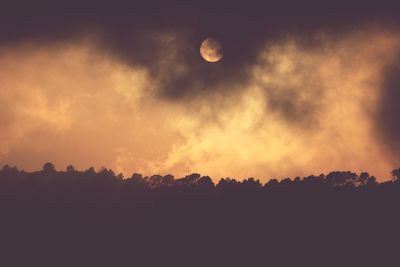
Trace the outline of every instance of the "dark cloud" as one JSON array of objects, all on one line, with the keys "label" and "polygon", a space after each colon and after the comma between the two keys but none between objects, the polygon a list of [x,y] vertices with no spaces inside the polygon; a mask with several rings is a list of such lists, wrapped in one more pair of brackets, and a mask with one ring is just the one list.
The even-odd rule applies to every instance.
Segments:
[{"label": "dark cloud", "polygon": [[[210,0],[196,1],[164,1],[160,0],[134,1],[69,0],[59,1],[6,1],[2,3],[0,14],[0,41],[3,45],[12,44],[25,40],[53,41],[77,37],[89,32],[100,33],[102,47],[128,64],[145,66],[158,83],[160,95],[172,99],[179,99],[185,96],[193,96],[216,85],[236,84],[247,81],[246,66],[252,63],[261,45],[285,33],[292,32],[305,34],[314,30],[328,28],[331,32],[346,30],[360,23],[377,21],[396,24],[398,20],[398,4],[381,1],[370,2],[366,1],[318,1],[314,0],[304,1],[285,0],[277,1],[214,1]],[[224,45],[225,57],[220,64],[211,65],[199,60],[198,47],[201,41],[208,36],[218,37]],[[183,72],[177,71],[175,64],[162,64],[168,53],[176,53],[176,64],[191,67]],[[178,38],[168,42],[153,37],[164,32],[173,32]]]},{"label": "dark cloud", "polygon": [[318,100],[322,93],[321,91],[317,91],[312,94],[306,98],[302,98],[300,93],[298,92],[298,88],[289,88],[282,90],[278,93],[274,92],[273,87],[272,90],[267,90],[267,101],[269,105],[269,109],[280,114],[284,119],[292,125],[300,126],[304,129],[314,129],[314,126],[318,125],[318,113],[321,108],[320,104]]},{"label": "dark cloud", "polygon": [[225,39],[237,40],[236,44],[247,43],[249,37],[256,39],[261,38],[260,34],[270,34],[284,29],[303,30],[318,27],[327,27],[348,28],[350,22],[375,19],[396,20],[398,4],[393,1],[373,1],[341,0],[329,2],[324,2],[315,0],[301,1],[288,0],[272,1],[230,1],[226,0],[216,1],[209,0],[197,1],[164,1],[160,0],[134,1],[128,1],[118,0],[114,1],[90,0],[33,1],[2,0],[1,19],[2,23],[1,27],[3,39],[22,37],[27,36],[47,35],[59,36],[80,30],[86,27],[99,27],[114,31],[124,31],[128,29],[155,29],[160,30],[168,28],[190,29],[201,34],[215,34],[222,35]]},{"label": "dark cloud", "polygon": [[[156,84],[159,95],[168,99],[181,99],[188,96],[193,97],[208,91],[212,88],[214,89],[220,85],[237,84],[246,82],[247,78],[245,66],[248,62],[236,58],[234,51],[225,51],[226,57],[221,60],[218,64],[210,64],[201,59],[199,51],[199,46],[201,42],[207,35],[197,36],[193,32],[181,30],[166,30],[163,32],[152,30],[132,30],[127,32],[130,34],[111,32],[114,36],[110,38],[103,38],[103,48],[112,53],[121,60],[133,66],[143,66],[147,67],[151,77]],[[252,53],[243,51],[249,58]]]},{"label": "dark cloud", "polygon": [[399,159],[398,152],[400,148],[400,83],[400,51],[398,56],[394,58],[392,62],[385,68],[383,75],[383,80],[381,97],[376,118],[376,125],[379,136],[388,149],[392,152],[396,159]]}]

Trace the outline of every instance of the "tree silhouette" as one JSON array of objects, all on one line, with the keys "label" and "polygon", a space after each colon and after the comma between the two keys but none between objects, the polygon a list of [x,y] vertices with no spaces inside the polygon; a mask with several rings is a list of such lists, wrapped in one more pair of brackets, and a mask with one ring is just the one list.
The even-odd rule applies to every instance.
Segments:
[{"label": "tree silhouette", "polygon": [[70,174],[75,172],[76,171],[74,166],[72,165],[68,165],[66,168],[66,172]]},{"label": "tree silhouette", "polygon": [[209,190],[213,189],[215,185],[214,184],[212,180],[209,176],[204,176],[202,177],[201,177],[195,181],[195,186],[199,188]]},{"label": "tree silhouette", "polygon": [[[339,266],[344,262],[356,266],[372,266],[367,255],[394,250],[392,245],[399,233],[397,213],[400,197],[400,188],[396,182],[377,182],[375,177],[365,172],[358,174],[348,171],[334,171],[326,174],[281,179],[271,179],[264,184],[255,178],[249,178],[239,181],[232,178],[221,178],[216,185],[210,177],[194,173],[175,179],[171,174],[146,176],[136,173],[125,179],[105,167],[96,172],[94,168],[81,171],[69,165],[65,171],[57,171],[53,164],[47,162],[41,171],[28,172],[6,165],[0,171],[0,227],[2,251],[1,266],[71,266],[85,262],[85,266],[229,266]],[[53,264],[39,264],[34,259],[42,256],[47,260],[56,255]],[[21,253],[32,257],[10,257],[12,264],[3,264],[7,255],[21,255]],[[391,172],[395,181],[399,180],[400,168]],[[381,264],[385,258],[380,258],[377,266]],[[26,262],[14,264],[19,259]]]},{"label": "tree silhouette", "polygon": [[392,180],[396,182],[400,180],[400,168],[396,168],[398,169],[395,169],[391,171],[392,179]]},{"label": "tree silhouette", "polygon": [[348,171],[335,171],[330,173],[326,176],[325,180],[329,185],[334,187],[341,186],[345,186],[349,187],[354,186],[357,184],[358,180],[358,175],[355,173]]},{"label": "tree silhouette", "polygon": [[52,163],[48,162],[44,164],[42,170],[45,173],[52,173],[56,171],[55,169],[55,165]]}]

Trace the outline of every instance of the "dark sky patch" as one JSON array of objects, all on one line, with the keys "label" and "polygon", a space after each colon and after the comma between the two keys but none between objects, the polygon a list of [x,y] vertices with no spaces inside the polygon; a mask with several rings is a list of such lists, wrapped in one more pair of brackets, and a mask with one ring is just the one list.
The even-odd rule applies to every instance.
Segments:
[{"label": "dark sky patch", "polygon": [[396,158],[396,160],[400,158],[398,153],[400,148],[400,52],[397,57],[393,58],[393,60],[385,69],[383,75],[382,93],[378,108],[376,119],[376,126],[379,137]]}]

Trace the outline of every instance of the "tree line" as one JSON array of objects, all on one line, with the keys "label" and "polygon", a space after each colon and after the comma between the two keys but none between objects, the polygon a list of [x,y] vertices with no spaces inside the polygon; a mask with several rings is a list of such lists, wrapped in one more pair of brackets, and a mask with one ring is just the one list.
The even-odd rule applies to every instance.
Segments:
[{"label": "tree line", "polygon": [[359,174],[349,171],[334,171],[324,175],[269,180],[265,184],[252,177],[241,181],[226,177],[215,182],[209,177],[194,173],[177,179],[171,175],[159,175],[145,176],[136,173],[125,179],[122,175],[105,168],[96,171],[93,167],[80,172],[70,165],[63,171],[57,171],[53,163],[46,163],[40,171],[27,172],[11,166],[4,166],[0,171],[0,266],[155,266],[228,267],[259,266],[399,266],[398,248],[400,217],[398,210],[400,199],[400,168],[392,171],[392,180],[379,183],[375,177],[363,172]]},{"label": "tree line", "polygon": [[257,179],[252,177],[240,181],[230,177],[222,178],[216,183],[208,176],[203,176],[197,173],[193,173],[176,179],[172,174],[145,176],[139,173],[135,173],[125,179],[122,173],[116,174],[112,169],[102,168],[97,172],[93,167],[82,171],[76,170],[74,166],[70,165],[63,171],[57,171],[54,164],[47,162],[40,171],[27,172],[14,166],[4,165],[0,171],[0,183],[9,185],[38,184],[42,184],[43,186],[62,185],[69,186],[99,186],[124,187],[142,189],[175,188],[189,188],[220,189],[269,189],[302,186],[326,188],[368,188],[380,186],[386,186],[400,181],[400,167],[391,171],[391,180],[379,183],[375,177],[366,172],[357,173],[350,171],[333,171],[327,174],[313,175],[302,177],[286,178],[279,181],[273,178],[264,183]]}]

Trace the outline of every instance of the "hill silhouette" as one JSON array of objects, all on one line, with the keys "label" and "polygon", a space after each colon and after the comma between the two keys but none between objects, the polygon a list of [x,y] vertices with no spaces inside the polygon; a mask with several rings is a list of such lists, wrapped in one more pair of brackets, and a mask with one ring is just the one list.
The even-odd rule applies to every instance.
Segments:
[{"label": "hill silhouette", "polygon": [[273,179],[264,184],[252,177],[241,181],[226,177],[215,184],[210,177],[194,173],[177,179],[170,175],[143,176],[137,173],[126,179],[109,169],[77,171],[73,166],[67,167],[66,171],[57,171],[52,163],[46,163],[41,171],[27,172],[5,165],[0,171],[0,266],[397,266],[400,262],[398,256],[400,185],[400,168],[392,171],[392,180],[380,183],[366,172],[359,174],[348,171],[335,171],[325,175],[289,178],[280,181]]}]

